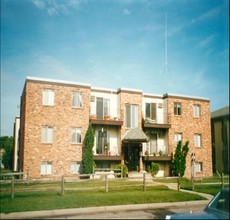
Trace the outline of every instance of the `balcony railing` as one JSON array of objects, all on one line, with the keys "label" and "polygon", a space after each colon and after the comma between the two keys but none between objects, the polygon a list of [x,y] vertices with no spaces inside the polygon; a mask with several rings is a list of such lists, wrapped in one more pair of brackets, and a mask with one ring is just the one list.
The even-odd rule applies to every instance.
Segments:
[{"label": "balcony railing", "polygon": [[104,110],[104,112],[99,113],[101,114],[97,114],[96,108],[92,108],[91,106],[90,113],[90,120],[92,124],[98,124],[109,125],[122,126],[123,124],[123,119],[120,115],[118,109],[113,108],[109,109],[108,108]]},{"label": "balcony railing", "polygon": [[143,120],[142,118],[143,127],[156,128],[165,128],[167,129],[171,127],[170,120],[170,115],[165,113],[157,113],[156,117],[152,118],[148,117],[147,116],[143,114]]}]

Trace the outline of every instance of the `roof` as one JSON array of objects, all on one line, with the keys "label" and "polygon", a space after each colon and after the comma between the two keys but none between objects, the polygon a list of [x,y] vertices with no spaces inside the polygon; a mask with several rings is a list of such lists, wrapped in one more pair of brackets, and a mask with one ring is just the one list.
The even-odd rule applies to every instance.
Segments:
[{"label": "roof", "polygon": [[35,77],[31,76],[27,76],[26,79],[26,81],[34,81],[61,84],[73,85],[87,87],[91,88],[93,90],[97,90],[103,92],[111,92],[120,93],[121,91],[125,92],[138,93],[142,94],[142,96],[151,96],[164,99],[170,97],[176,98],[195,99],[199,100],[210,101],[210,99],[208,98],[201,97],[191,96],[176,94],[171,94],[167,93],[163,95],[148,93],[143,93],[142,90],[129,88],[125,88],[113,89],[97,87],[92,87],[91,84],[87,83],[78,82],[62,80],[52,79]]},{"label": "roof", "polygon": [[213,118],[211,119],[225,116],[229,116],[229,106],[226,106],[226,107],[219,109],[211,113],[211,118]]},{"label": "roof", "polygon": [[148,142],[149,138],[146,135],[140,128],[136,127],[137,128],[134,128],[128,131],[123,138],[123,142]]}]

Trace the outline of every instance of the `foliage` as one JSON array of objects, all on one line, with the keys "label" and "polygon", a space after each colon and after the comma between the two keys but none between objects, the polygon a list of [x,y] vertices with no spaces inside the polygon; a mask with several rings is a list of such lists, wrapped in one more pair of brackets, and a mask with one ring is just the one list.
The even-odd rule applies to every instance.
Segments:
[{"label": "foliage", "polygon": [[159,164],[157,163],[152,162],[150,168],[150,172],[153,177],[158,173],[159,169]]},{"label": "foliage", "polygon": [[128,169],[126,165],[124,164],[118,164],[114,166],[114,169],[121,169],[122,167],[122,170],[123,168],[122,177],[126,177],[128,172]]},{"label": "foliage", "polygon": [[179,176],[179,173],[182,178],[184,175],[184,174],[186,167],[186,159],[189,149],[188,144],[189,146],[189,141],[186,141],[185,145],[182,148],[182,141],[179,141],[177,145],[176,151],[174,155],[174,157],[172,163],[172,169],[173,175],[178,176]]},{"label": "foliage", "polygon": [[13,137],[3,136],[4,137],[0,137],[0,149],[4,149],[4,153],[2,159],[2,163],[4,164],[4,168],[7,169],[11,169],[12,167],[13,150]]},{"label": "foliage", "polygon": [[5,149],[9,147],[12,147],[13,145],[13,138],[11,135],[10,137],[6,136],[2,136],[1,138],[0,136],[0,147],[1,149]]},{"label": "foliage", "polygon": [[93,167],[95,163],[94,164],[93,158],[93,154],[94,138],[94,134],[93,129],[91,124],[89,124],[86,134],[84,144],[83,162],[83,173],[86,174],[92,174],[93,172]]}]

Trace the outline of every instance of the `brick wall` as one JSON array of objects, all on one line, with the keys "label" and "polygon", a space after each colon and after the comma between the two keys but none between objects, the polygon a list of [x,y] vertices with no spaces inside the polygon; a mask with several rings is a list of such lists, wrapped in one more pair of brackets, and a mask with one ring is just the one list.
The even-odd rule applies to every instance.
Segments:
[{"label": "brick wall", "polygon": [[[24,153],[23,170],[30,169],[30,178],[41,178],[41,162],[52,162],[54,175],[60,175],[62,167],[64,168],[64,173],[68,175],[70,172],[70,161],[82,161],[82,152],[83,144],[71,144],[71,127],[78,127],[82,128],[82,138],[84,137],[88,127],[89,117],[90,87],[79,87],[75,86],[58,84],[33,82],[34,81],[27,81],[26,92],[25,125],[24,136],[25,134],[24,143]],[[54,127],[54,135],[52,144],[41,143],[41,130],[43,125],[48,125]],[[46,106],[42,105],[42,91],[44,88],[49,89],[53,89],[55,94],[55,102],[54,106]],[[83,108],[73,108],[71,105],[72,92],[82,92],[83,96]]]},{"label": "brick wall", "polygon": [[[211,136],[210,113],[210,105],[209,101],[203,100],[175,97],[168,97],[167,100],[168,110],[170,121],[171,127],[169,130],[169,140],[170,152],[174,153],[176,148],[176,144],[174,140],[175,133],[182,133],[183,144],[187,141],[189,141],[189,152],[187,157],[186,166],[185,176],[191,178],[191,153],[195,152],[196,156],[196,162],[203,162],[203,172],[197,173],[196,172],[196,176],[212,176],[212,159]],[[182,106],[182,115],[176,116],[174,114],[174,102],[181,102]],[[194,118],[193,113],[193,104],[197,104],[201,106],[201,114],[200,118]],[[201,134],[202,138],[201,143],[202,141],[202,146],[199,148],[194,146],[194,134]]]},{"label": "brick wall", "polygon": [[[52,162],[54,175],[60,175],[63,167],[65,175],[70,175],[70,163],[73,161],[82,161],[83,143],[83,139],[87,130],[89,122],[91,87],[77,85],[47,82],[36,80],[27,80],[23,93],[21,105],[20,150],[20,167],[22,171],[29,169],[31,178],[41,178],[41,162]],[[183,143],[188,140],[190,142],[189,147],[189,153],[187,159],[187,167],[185,173],[185,177],[191,177],[191,165],[190,156],[192,152],[196,153],[196,162],[203,162],[203,171],[196,174],[199,176],[212,176],[212,159],[211,138],[210,115],[210,104],[208,100],[195,99],[171,96],[164,96],[164,107],[167,113],[171,127],[168,131],[169,153],[175,152],[176,144],[174,140],[174,136],[177,131],[183,134]],[[129,129],[125,124],[125,103],[138,105],[138,127],[142,129],[142,92],[138,91],[133,91],[122,89],[117,92],[118,98],[118,107],[120,107],[120,114],[124,121],[123,125],[118,133],[120,146],[124,136]],[[54,130],[53,144],[46,144],[41,142],[41,136],[42,126],[52,126]],[[55,102],[54,106],[46,106],[42,105],[42,93],[43,89],[53,89],[55,94]],[[71,144],[71,127],[77,127],[82,128],[82,144]],[[73,92],[81,92],[83,96],[83,108],[73,108],[71,102]],[[178,116],[174,116],[174,102],[182,102],[182,115]],[[193,105],[198,103],[201,107],[201,118],[193,118]],[[194,147],[194,134],[202,134],[202,146],[199,148]]]},{"label": "brick wall", "polygon": [[129,128],[126,127],[126,122],[125,117],[126,111],[125,107],[127,103],[128,104],[138,105],[138,127],[141,128],[142,128],[142,93],[140,92],[121,90],[119,94],[120,98],[120,106],[121,116],[124,120],[124,123],[121,129],[121,135],[122,139],[123,137],[129,129]]}]

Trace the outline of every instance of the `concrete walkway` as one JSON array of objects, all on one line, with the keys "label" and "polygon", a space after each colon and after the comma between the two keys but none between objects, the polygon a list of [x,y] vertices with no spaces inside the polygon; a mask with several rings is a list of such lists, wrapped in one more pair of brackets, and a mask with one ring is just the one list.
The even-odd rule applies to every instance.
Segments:
[{"label": "concrete walkway", "polygon": [[[213,197],[213,196],[208,194],[185,190],[179,189],[183,192],[197,194],[207,198],[207,200],[192,201],[178,202],[158,203],[136,204],[109,206],[92,207],[84,208],[65,209],[51,210],[36,211],[20,212],[11,213],[7,214],[3,213],[0,213],[0,219],[29,219],[40,218],[38,219],[47,218],[53,218],[63,216],[72,216],[80,214],[89,213],[109,212],[114,211],[135,210],[156,209],[169,207],[176,206],[188,206],[188,207],[194,204],[206,205]],[[176,190],[177,190],[177,184],[175,183],[165,183],[153,182],[154,185],[166,185],[169,189]]]}]

